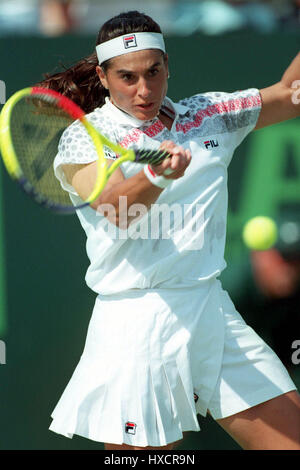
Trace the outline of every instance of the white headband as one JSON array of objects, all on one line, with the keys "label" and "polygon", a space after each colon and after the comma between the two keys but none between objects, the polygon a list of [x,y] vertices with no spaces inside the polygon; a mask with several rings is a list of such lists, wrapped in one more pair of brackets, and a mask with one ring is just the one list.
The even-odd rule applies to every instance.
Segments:
[{"label": "white headband", "polygon": [[164,42],[163,35],[159,33],[139,32],[121,36],[100,44],[96,46],[96,50],[98,59],[100,64],[109,59],[114,57],[132,52],[148,49],[159,49],[165,52],[165,46]]}]

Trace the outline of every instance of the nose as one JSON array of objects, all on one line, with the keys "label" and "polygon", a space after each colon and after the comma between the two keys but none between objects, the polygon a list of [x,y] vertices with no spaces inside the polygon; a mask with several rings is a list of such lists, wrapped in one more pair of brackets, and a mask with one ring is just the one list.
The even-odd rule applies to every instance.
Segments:
[{"label": "nose", "polygon": [[150,87],[147,79],[143,77],[141,77],[139,81],[138,88],[138,94],[141,98],[145,99],[149,97],[151,93]]}]

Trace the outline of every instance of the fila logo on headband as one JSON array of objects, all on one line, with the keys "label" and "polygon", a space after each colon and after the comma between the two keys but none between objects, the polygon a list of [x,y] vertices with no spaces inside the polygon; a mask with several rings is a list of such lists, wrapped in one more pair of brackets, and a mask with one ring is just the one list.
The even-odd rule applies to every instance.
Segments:
[{"label": "fila logo on headband", "polygon": [[163,37],[162,33],[135,32],[137,33],[129,33],[115,38],[97,45],[96,47],[96,51],[99,63],[100,65],[105,61],[118,56],[134,51],[149,49],[157,49],[161,50],[165,53],[165,46]]},{"label": "fila logo on headband", "polygon": [[131,34],[131,35],[123,37],[124,45],[125,49],[133,47],[137,47],[136,37],[135,34]]}]

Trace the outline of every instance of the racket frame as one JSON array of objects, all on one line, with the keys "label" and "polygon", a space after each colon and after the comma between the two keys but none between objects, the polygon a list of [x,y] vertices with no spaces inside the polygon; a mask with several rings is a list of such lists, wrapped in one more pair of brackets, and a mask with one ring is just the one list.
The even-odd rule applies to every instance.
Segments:
[{"label": "racket frame", "polygon": [[[134,152],[111,142],[99,133],[87,119],[84,112],[73,102],[59,93],[49,89],[38,87],[28,87],[14,93],[7,101],[2,108],[0,116],[0,149],[5,167],[11,178],[19,183],[24,191],[34,198],[38,203],[58,212],[73,212],[78,209],[89,205],[95,201],[105,186],[108,179],[116,167],[120,165],[125,160],[134,160],[135,156]],[[12,112],[15,105],[26,96],[32,96],[47,101],[46,97],[49,96],[50,101],[56,100],[58,107],[64,110],[75,119],[79,119],[82,124],[91,138],[95,147],[98,156],[97,165],[97,176],[94,189],[87,199],[80,205],[75,207],[70,205],[70,207],[52,203],[37,193],[32,185],[26,178],[18,161],[14,147],[10,130]],[[104,153],[103,145],[106,145],[116,152],[124,154],[114,167],[113,171],[109,170]]]},{"label": "racket frame", "polygon": [[[88,206],[95,201],[103,190],[109,177],[120,165],[126,161],[137,161],[136,154],[133,149],[127,149],[118,144],[112,142],[100,133],[88,120],[85,113],[81,108],[66,97],[55,91],[50,89],[39,87],[28,87],[14,93],[7,101],[2,108],[0,115],[0,149],[3,159],[4,164],[10,176],[20,184],[23,190],[31,196],[35,201],[51,210],[61,213],[72,213],[78,209]],[[11,117],[13,108],[21,99],[32,96],[47,101],[47,95],[51,103],[55,98],[58,107],[66,112],[75,120],[79,120],[85,128],[92,140],[98,156],[97,165],[97,176],[94,188],[89,197],[82,204],[75,206],[69,206],[57,204],[50,201],[38,193],[30,182],[26,178],[18,161],[14,147],[10,131],[11,125]],[[104,146],[109,147],[118,157],[110,166],[107,164],[104,152]]]}]

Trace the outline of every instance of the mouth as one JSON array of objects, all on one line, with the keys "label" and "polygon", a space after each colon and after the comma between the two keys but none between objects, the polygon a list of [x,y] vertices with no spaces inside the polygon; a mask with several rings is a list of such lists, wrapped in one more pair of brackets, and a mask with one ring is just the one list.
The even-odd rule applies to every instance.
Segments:
[{"label": "mouth", "polygon": [[136,105],[137,107],[138,108],[145,111],[152,110],[155,104],[156,103],[151,102],[153,103],[142,104]]}]

